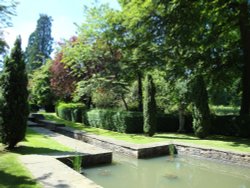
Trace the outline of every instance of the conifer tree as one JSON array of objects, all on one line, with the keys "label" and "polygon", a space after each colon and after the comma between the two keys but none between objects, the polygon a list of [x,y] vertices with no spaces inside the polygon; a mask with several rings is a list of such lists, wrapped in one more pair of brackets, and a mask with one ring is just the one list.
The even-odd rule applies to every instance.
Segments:
[{"label": "conifer tree", "polygon": [[1,86],[3,98],[2,115],[2,126],[1,131],[2,129],[1,139],[3,143],[7,145],[9,149],[14,148],[16,144],[20,141],[24,139],[26,130],[27,121],[28,113],[29,113],[27,100],[28,98],[27,83],[28,83],[24,60],[23,55],[21,48],[21,39],[22,38],[18,37],[15,42],[14,47],[11,52],[10,57],[5,58],[4,64],[3,75],[1,79]]},{"label": "conifer tree", "polygon": [[45,64],[46,60],[50,58],[50,55],[52,51],[53,38],[52,38],[51,34],[52,18],[47,15],[41,13],[40,17],[37,22],[36,30],[31,34],[29,38],[28,45],[25,52],[25,59],[27,66],[27,70],[30,72],[40,67]]},{"label": "conifer tree", "polygon": [[155,90],[155,86],[151,75],[147,75],[146,79],[144,96],[143,107],[143,108],[144,128],[144,133],[148,135],[149,136],[153,136],[156,130],[156,106],[155,95],[156,91]]},{"label": "conifer tree", "polygon": [[193,128],[196,136],[197,136],[200,138],[204,138],[208,136],[210,131],[211,123],[210,116],[210,112],[208,104],[208,96],[204,81],[203,76],[199,75],[195,77],[194,80],[192,88],[193,106],[193,110],[192,114],[193,118]]}]

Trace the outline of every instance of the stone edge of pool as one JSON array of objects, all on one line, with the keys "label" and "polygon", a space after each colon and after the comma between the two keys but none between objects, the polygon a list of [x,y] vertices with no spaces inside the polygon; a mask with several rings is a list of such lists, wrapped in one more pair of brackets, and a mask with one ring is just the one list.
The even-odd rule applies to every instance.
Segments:
[{"label": "stone edge of pool", "polygon": [[169,154],[169,145],[173,144],[177,150],[177,153],[183,155],[188,155],[223,161],[245,166],[250,167],[250,153],[242,152],[236,152],[209,147],[200,146],[192,144],[183,143],[174,141],[170,142],[159,142],[147,144],[135,144],[102,136],[89,133],[82,131],[76,130],[69,127],[55,127],[54,131],[65,135],[82,141],[91,144],[120,153],[125,155],[130,156],[141,159],[142,158],[147,158],[161,156]]}]

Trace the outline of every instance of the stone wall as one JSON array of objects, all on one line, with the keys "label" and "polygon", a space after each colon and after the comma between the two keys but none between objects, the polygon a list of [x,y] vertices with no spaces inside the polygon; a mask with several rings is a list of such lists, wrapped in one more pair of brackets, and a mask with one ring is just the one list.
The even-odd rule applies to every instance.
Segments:
[{"label": "stone wall", "polygon": [[175,142],[165,142],[146,144],[134,144],[105,137],[91,134],[81,131],[77,131],[68,127],[58,127],[55,131],[76,139],[81,140],[87,143],[94,145],[120,153],[137,158],[144,158],[160,156],[167,155],[169,154],[169,145],[174,144],[178,154],[196,156],[219,160],[223,161],[242,165],[250,167],[250,153],[240,153],[220,150],[212,148],[204,147],[199,146],[190,144]]}]

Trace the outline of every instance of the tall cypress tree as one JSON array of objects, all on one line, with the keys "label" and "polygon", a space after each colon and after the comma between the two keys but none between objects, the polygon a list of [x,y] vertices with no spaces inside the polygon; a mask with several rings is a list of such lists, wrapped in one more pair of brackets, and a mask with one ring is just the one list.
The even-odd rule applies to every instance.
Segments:
[{"label": "tall cypress tree", "polygon": [[192,111],[193,121],[193,128],[196,136],[198,136],[200,138],[204,138],[208,136],[210,131],[211,125],[210,112],[208,104],[208,96],[204,80],[202,75],[197,75],[194,79],[192,87],[193,113]]},{"label": "tall cypress tree", "polygon": [[15,42],[14,47],[11,52],[10,58],[8,57],[5,59],[4,64],[3,75],[1,80],[3,100],[2,113],[2,142],[7,145],[9,149],[14,148],[16,144],[20,141],[24,139],[26,130],[27,121],[28,113],[29,113],[27,100],[28,98],[27,84],[28,82],[23,55],[21,47],[21,39],[22,38],[18,37]]},{"label": "tall cypress tree", "polygon": [[36,30],[31,34],[29,38],[28,45],[25,52],[25,60],[27,65],[27,69],[29,72],[34,70],[42,66],[50,56],[52,49],[53,39],[51,35],[52,18],[49,16],[41,13],[40,17],[37,22]]},{"label": "tall cypress tree", "polygon": [[144,96],[143,107],[143,108],[144,128],[144,133],[148,135],[149,136],[153,136],[156,130],[156,106],[155,95],[156,91],[155,90],[155,86],[151,75],[147,75],[146,79]]}]

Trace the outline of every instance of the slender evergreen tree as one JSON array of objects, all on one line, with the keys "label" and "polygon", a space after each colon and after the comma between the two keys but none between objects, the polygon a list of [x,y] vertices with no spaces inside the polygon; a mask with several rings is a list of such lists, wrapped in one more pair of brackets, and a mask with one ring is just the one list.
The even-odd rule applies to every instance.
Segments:
[{"label": "slender evergreen tree", "polygon": [[199,75],[195,77],[194,80],[192,88],[193,108],[193,115],[192,113],[193,119],[193,128],[196,136],[197,136],[200,138],[204,138],[208,136],[209,134],[211,125],[210,112],[208,104],[208,96],[204,81],[203,76]]},{"label": "slender evergreen tree", "polygon": [[149,136],[153,136],[156,130],[156,106],[155,95],[156,91],[155,90],[155,86],[151,75],[147,75],[146,78],[145,88],[143,105],[143,109],[144,127],[144,133],[148,135]]},{"label": "slender evergreen tree", "polygon": [[37,22],[36,30],[31,34],[29,38],[28,45],[25,52],[25,59],[27,66],[27,70],[30,72],[40,67],[45,64],[46,60],[49,58],[52,51],[53,37],[52,39],[51,33],[52,19],[49,15],[41,14],[40,17]]},{"label": "slender evergreen tree", "polygon": [[7,57],[4,62],[3,75],[1,79],[1,86],[3,98],[2,115],[2,132],[1,136],[2,138],[2,142],[7,145],[9,149],[14,148],[16,144],[20,141],[24,139],[26,130],[27,121],[28,113],[29,113],[27,100],[28,98],[27,83],[28,83],[24,60],[23,59],[23,54],[21,48],[21,39],[22,38],[18,37],[15,42],[14,48],[12,49],[10,57]]}]

